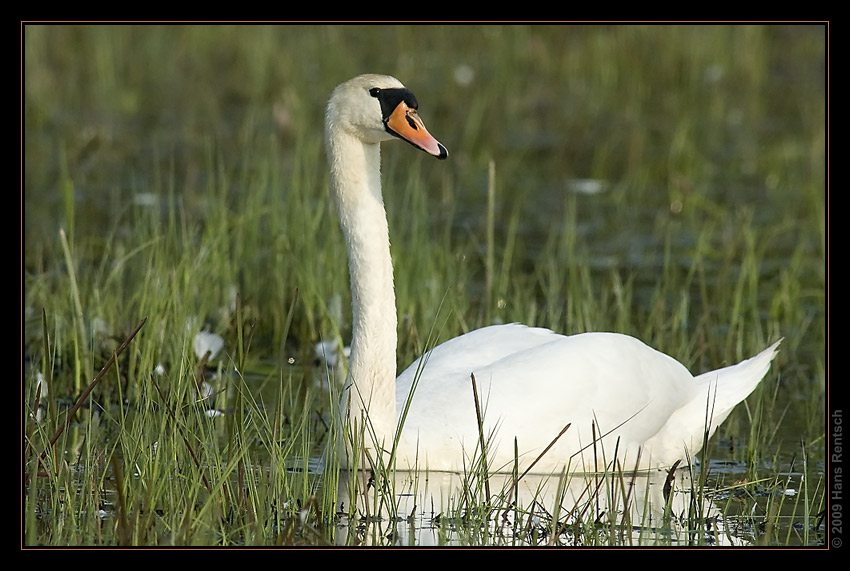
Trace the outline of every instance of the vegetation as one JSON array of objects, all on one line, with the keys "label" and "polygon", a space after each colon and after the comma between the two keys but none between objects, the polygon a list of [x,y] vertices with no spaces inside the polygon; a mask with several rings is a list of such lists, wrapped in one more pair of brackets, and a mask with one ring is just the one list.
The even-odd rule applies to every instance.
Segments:
[{"label": "vegetation", "polygon": [[[401,368],[430,344],[488,323],[520,321],[568,333],[607,329],[635,335],[698,372],[740,360],[784,336],[781,352],[763,385],[727,420],[691,469],[680,467],[673,490],[687,500],[675,515],[683,533],[635,517],[619,503],[594,511],[600,497],[631,498],[645,490],[631,474],[613,474],[573,502],[566,501],[566,479],[551,481],[556,503],[513,504],[512,481],[500,486],[473,470],[445,509],[417,505],[416,529],[429,522],[438,541],[470,545],[665,545],[722,543],[721,536],[747,544],[820,545],[823,541],[826,362],[826,30],[818,26],[326,26],[26,25],[23,30],[22,427],[23,458],[22,543],[29,546],[310,545],[407,542],[397,529],[409,516],[349,520],[355,501],[340,505],[341,489],[358,490],[322,458],[341,369],[316,360],[315,344],[323,339],[341,346],[349,336],[347,270],[344,248],[328,193],[322,138],[323,106],[335,85],[361,72],[391,73],[416,92],[428,129],[450,149],[449,161],[437,162],[400,144],[384,144],[384,182],[396,270]],[[387,487],[389,499],[409,485],[419,492],[437,479],[424,473]],[[194,347],[201,331],[224,338],[220,352]]]}]

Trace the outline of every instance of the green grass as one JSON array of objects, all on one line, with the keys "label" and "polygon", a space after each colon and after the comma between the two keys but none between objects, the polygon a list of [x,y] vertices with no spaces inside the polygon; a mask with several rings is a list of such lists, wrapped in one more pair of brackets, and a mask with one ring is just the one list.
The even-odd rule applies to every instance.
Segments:
[{"label": "green grass", "polygon": [[[22,542],[26,545],[319,545],[365,538],[381,544],[399,540],[394,520],[345,527],[333,462],[319,475],[309,464],[326,442],[335,403],[313,360],[317,340],[349,338],[347,271],[344,248],[329,198],[322,142],[322,109],[333,86],[360,72],[393,73],[415,91],[429,130],[450,148],[450,160],[438,162],[401,144],[384,146],[384,182],[394,256],[399,318],[399,365],[404,368],[429,344],[488,323],[521,321],[567,333],[609,329],[637,336],[698,372],[741,360],[784,336],[780,354],[761,388],[726,421],[708,447],[694,496],[714,500],[740,536],[755,544],[816,545],[823,541],[825,435],[826,249],[824,30],[814,26],[484,26],[27,26],[24,31],[24,164],[22,417],[25,473]],[[630,521],[614,517],[606,527],[586,507],[600,495],[539,511],[536,525],[521,512],[492,529],[493,515],[511,509],[505,489],[486,490],[482,474],[472,470],[466,490],[434,524],[444,541],[489,544],[523,541],[589,545],[625,544]],[[211,419],[198,404],[199,359],[192,349],[193,337],[204,328],[223,336],[226,350],[201,373],[220,392],[215,405],[229,414]],[[145,317],[145,322],[65,428],[66,412]],[[579,180],[596,180],[606,189],[597,195],[573,191]],[[50,393],[36,401],[36,378],[46,379]],[[476,74],[470,84],[455,81],[462,65]],[[37,404],[47,406],[41,423],[30,418]],[[632,476],[613,474],[624,490]]]}]

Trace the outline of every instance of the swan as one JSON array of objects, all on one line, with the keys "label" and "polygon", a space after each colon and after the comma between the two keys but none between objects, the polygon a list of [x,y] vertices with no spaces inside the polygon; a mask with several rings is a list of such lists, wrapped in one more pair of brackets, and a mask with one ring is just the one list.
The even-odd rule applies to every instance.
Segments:
[{"label": "swan", "polygon": [[691,458],[739,402],[750,394],[766,374],[782,340],[736,365],[693,376],[683,364],[628,335],[600,332],[563,336],[547,329],[514,324],[488,326],[463,334],[426,352],[396,378],[397,322],[389,233],[380,180],[380,143],[398,138],[439,159],[447,159],[448,150],[425,129],[414,94],[394,77],[370,74],[356,77],[334,88],[326,108],[325,135],[331,190],[347,250],[352,300],[352,338],[348,371],[339,397],[337,449],[343,469],[365,469],[389,461],[396,470],[468,471],[476,459],[485,458],[488,472],[528,471],[532,473],[589,472],[614,467],[625,469],[663,468]]}]

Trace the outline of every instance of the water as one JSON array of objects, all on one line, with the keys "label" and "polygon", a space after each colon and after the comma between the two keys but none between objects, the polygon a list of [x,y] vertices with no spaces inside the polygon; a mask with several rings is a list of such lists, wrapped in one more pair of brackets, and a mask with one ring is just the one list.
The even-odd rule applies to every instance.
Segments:
[{"label": "water", "polygon": [[[747,545],[752,538],[728,528],[719,506],[706,498],[703,507],[693,504],[688,474],[682,472],[668,484],[666,472],[611,477],[598,475],[573,475],[560,479],[556,477],[527,476],[515,484],[510,476],[494,475],[489,478],[490,502],[464,506],[465,490],[475,489],[473,494],[483,494],[482,482],[448,473],[398,474],[394,485],[397,511],[379,518],[369,518],[359,527],[343,518],[337,528],[336,542],[343,545],[374,542],[424,546],[493,545],[526,546],[566,545],[570,546],[593,545],[629,546]],[[346,473],[340,481],[340,501],[349,500]],[[473,505],[488,505],[485,513],[472,509]],[[370,513],[360,501],[358,513]]]}]

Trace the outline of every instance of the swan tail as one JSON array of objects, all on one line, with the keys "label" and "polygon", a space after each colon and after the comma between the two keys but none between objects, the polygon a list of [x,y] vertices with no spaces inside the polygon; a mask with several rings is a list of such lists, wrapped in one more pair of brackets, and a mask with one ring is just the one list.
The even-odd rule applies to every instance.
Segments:
[{"label": "swan tail", "polygon": [[783,339],[776,342],[755,356],[731,366],[704,373],[694,379],[706,392],[700,391],[708,399],[703,402],[709,406],[711,420],[711,433],[722,423],[735,407],[752,393],[768,372],[772,361],[778,352],[778,348]]}]

